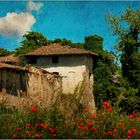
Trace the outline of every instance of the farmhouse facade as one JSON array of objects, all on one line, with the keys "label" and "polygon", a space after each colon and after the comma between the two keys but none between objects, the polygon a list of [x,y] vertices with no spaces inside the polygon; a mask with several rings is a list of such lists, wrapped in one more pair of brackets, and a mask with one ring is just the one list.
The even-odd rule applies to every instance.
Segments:
[{"label": "farmhouse facade", "polygon": [[[43,46],[27,54],[26,55],[26,63],[35,66],[39,67],[45,70],[53,73],[62,77],[62,92],[65,94],[75,94],[76,90],[80,92],[80,88],[83,90],[83,94],[81,97],[80,102],[86,106],[90,107],[91,109],[95,109],[95,106],[93,94],[93,81],[94,83],[93,76],[93,68],[95,63],[94,62],[96,59],[98,55],[95,53],[82,49],[76,48],[72,48],[68,46],[62,46],[59,44],[51,44],[47,46]],[[78,97],[80,93],[77,95]]]}]

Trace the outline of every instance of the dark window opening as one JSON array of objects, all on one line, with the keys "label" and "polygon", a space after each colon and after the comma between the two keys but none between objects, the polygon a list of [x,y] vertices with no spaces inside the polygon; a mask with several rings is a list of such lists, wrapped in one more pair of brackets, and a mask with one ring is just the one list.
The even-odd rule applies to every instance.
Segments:
[{"label": "dark window opening", "polygon": [[52,63],[59,63],[59,57],[57,56],[53,56],[52,59]]},{"label": "dark window opening", "polygon": [[31,64],[36,64],[37,62],[37,58],[36,57],[32,57],[28,59],[28,63]]},{"label": "dark window opening", "polygon": [[57,72],[53,72],[53,74],[59,75],[59,73]]}]

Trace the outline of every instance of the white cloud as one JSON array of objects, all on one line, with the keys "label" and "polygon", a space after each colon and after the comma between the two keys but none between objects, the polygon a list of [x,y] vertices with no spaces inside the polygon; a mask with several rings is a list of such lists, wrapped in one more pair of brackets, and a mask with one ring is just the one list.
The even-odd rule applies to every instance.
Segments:
[{"label": "white cloud", "polygon": [[26,33],[28,31],[30,31],[32,26],[36,21],[35,17],[30,13],[26,13],[28,12],[24,13],[22,12],[18,14],[13,12],[11,13],[6,13],[8,14],[4,17],[1,17],[0,20],[0,34],[5,36],[12,37],[19,37]]},{"label": "white cloud", "polygon": [[43,7],[43,3],[39,2],[36,3],[31,0],[29,0],[29,2],[27,4],[27,10],[30,12],[34,11],[38,11]]}]

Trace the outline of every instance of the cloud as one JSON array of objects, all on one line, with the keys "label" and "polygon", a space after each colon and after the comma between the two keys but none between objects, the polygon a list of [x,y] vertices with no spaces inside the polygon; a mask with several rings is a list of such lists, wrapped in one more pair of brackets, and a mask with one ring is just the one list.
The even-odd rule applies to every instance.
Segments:
[{"label": "cloud", "polygon": [[30,12],[34,11],[38,11],[43,7],[43,3],[39,2],[36,3],[31,0],[29,0],[28,4],[27,5],[27,10]]},{"label": "cloud", "polygon": [[28,31],[30,31],[32,26],[36,21],[35,17],[30,13],[24,12],[26,13],[22,12],[18,14],[14,12],[11,13],[6,13],[8,14],[4,17],[1,17],[0,20],[0,34],[5,36],[12,37],[19,37],[26,33]]}]

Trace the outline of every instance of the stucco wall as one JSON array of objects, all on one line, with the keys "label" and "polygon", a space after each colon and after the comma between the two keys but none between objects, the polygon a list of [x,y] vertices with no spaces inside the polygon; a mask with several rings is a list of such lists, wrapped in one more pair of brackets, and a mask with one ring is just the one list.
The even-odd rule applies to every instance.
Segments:
[{"label": "stucco wall", "polygon": [[46,102],[48,105],[51,104],[62,91],[62,88],[61,77],[55,75],[45,71],[43,71],[34,67],[27,67],[27,68],[16,70],[18,69],[4,68],[0,68],[0,92],[5,93],[16,96],[21,96],[26,95],[26,96],[35,98],[36,97],[41,97],[46,99]]},{"label": "stucco wall", "polygon": [[52,56],[46,56],[48,57],[42,56],[38,57],[37,60],[37,64],[33,64],[34,66],[38,66],[50,72],[58,72],[59,74],[62,78],[62,89],[63,93],[67,94],[72,93],[74,93],[75,88],[78,84],[80,82],[84,79],[83,74],[83,73],[92,74],[93,72],[93,61],[92,56],[80,55],[68,55],[64,56],[59,56],[59,63],[52,63]]}]

